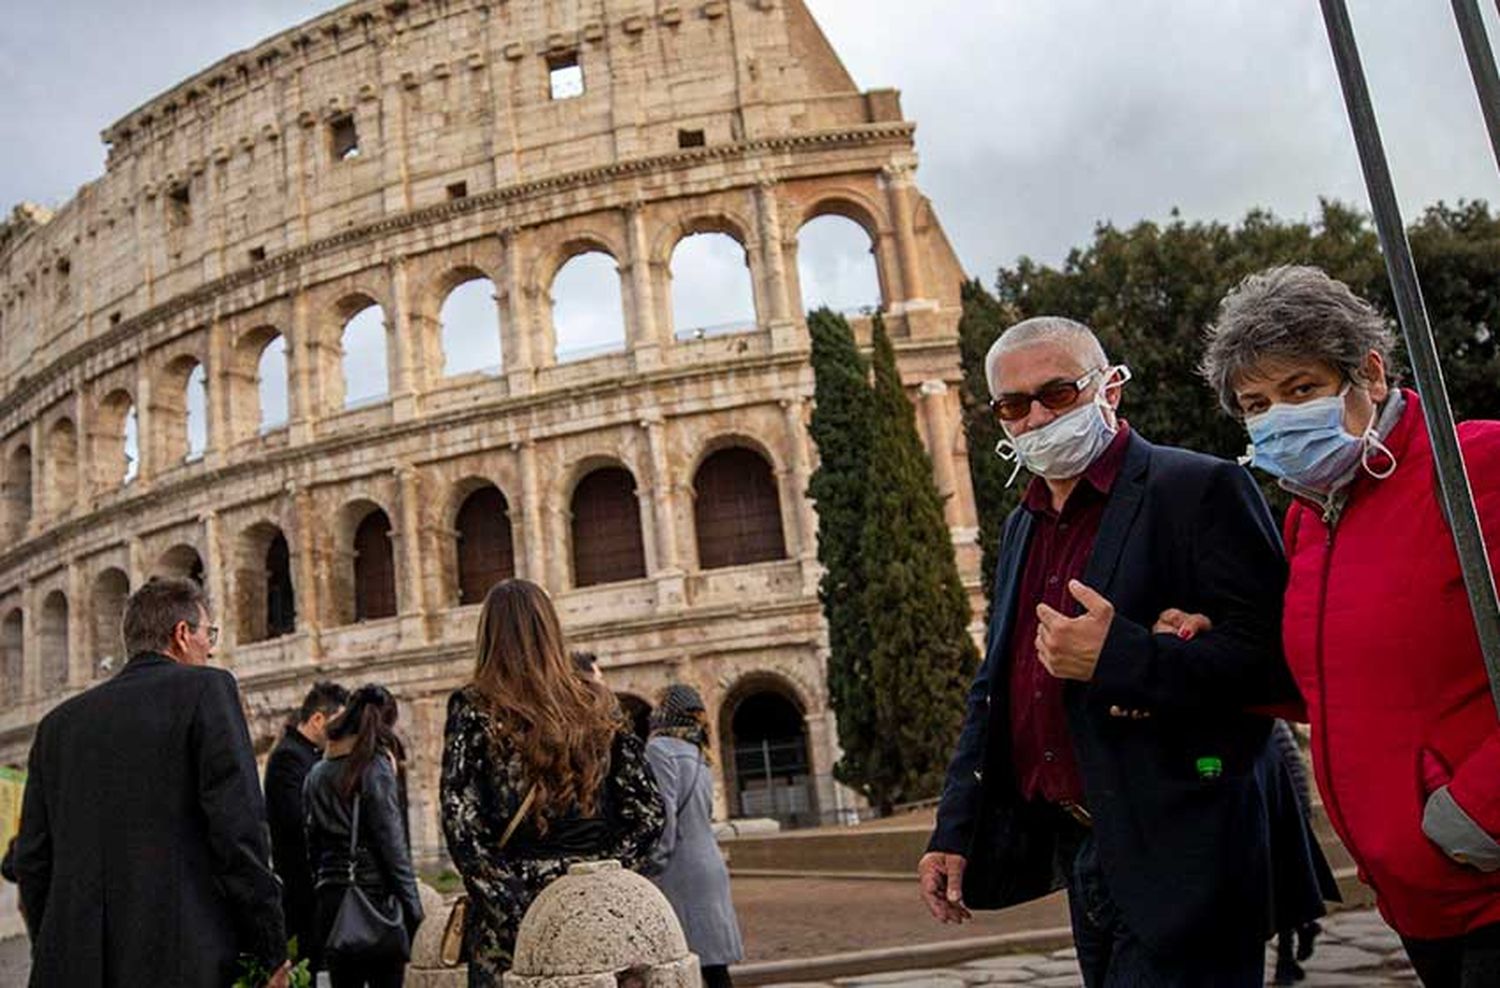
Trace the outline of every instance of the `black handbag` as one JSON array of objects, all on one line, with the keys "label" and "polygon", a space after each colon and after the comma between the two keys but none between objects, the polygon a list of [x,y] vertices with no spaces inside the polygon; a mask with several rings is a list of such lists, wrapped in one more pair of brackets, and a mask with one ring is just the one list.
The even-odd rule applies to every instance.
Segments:
[{"label": "black handbag", "polygon": [[349,851],[348,882],[324,945],[325,955],[336,961],[342,959],[388,959],[406,961],[410,956],[410,941],[400,903],[393,901],[394,910],[391,915],[384,914],[355,881],[360,797],[357,793],[353,805]]}]

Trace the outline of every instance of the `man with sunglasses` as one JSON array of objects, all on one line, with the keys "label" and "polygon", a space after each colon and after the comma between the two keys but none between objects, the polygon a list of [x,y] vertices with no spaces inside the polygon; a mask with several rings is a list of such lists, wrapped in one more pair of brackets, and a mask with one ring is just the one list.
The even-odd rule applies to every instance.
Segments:
[{"label": "man with sunglasses", "polygon": [[60,704],[40,722],[33,744],[14,863],[32,942],[32,986],[152,985],[191,988],[234,982],[241,955],[250,955],[273,974],[268,984],[279,988],[288,982],[286,942],[279,884],[268,866],[269,841],[254,756],[235,679],[225,670],[205,667],[218,638],[202,587],[190,580],[153,579],[134,593],[127,602],[121,629],[129,661],[111,678]]},{"label": "man with sunglasses", "polygon": [[[1086,985],[1256,986],[1263,984],[1265,942],[1279,920],[1322,911],[1304,831],[1275,827],[1267,808],[1288,797],[1267,755],[1271,720],[1241,712],[1250,704],[1275,702],[1295,692],[1279,648],[1279,613],[1285,571],[1277,531],[1257,487],[1242,467],[1204,455],[1152,444],[1131,430],[1117,411],[1129,371],[1109,362],[1093,331],[1073,320],[1047,317],[1023,321],[1000,336],[985,360],[993,410],[1006,435],[996,452],[1032,474],[1023,502],[1004,525],[986,658],[969,694],[966,718],[919,874],[924,898],[936,919],[961,923],[973,908],[1001,908],[1066,887],[1080,965]],[[1212,628],[1196,635],[1170,633],[1171,609],[1214,615]]]}]

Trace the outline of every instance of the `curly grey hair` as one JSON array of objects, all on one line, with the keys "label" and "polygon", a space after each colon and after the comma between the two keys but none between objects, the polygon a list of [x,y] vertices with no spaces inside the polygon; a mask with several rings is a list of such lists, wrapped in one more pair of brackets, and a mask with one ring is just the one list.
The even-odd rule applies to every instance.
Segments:
[{"label": "curly grey hair", "polygon": [[1373,350],[1388,362],[1396,339],[1387,319],[1370,303],[1317,267],[1289,265],[1272,267],[1248,276],[1221,301],[1218,317],[1205,333],[1206,348],[1198,368],[1229,415],[1240,416],[1234,388],[1265,359],[1324,362],[1354,383],[1363,383],[1362,368],[1367,355]]}]

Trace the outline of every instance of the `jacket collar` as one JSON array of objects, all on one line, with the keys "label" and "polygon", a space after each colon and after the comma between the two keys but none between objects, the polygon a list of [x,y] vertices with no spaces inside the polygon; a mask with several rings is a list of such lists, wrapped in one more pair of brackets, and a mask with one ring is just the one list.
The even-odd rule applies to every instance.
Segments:
[{"label": "jacket collar", "polygon": [[1133,430],[1129,436],[1119,474],[1113,483],[1091,554],[1085,568],[1082,583],[1107,596],[1107,588],[1112,581],[1131,528],[1141,505],[1153,446]]},{"label": "jacket collar", "polygon": [[137,671],[141,669],[169,664],[175,664],[175,660],[164,654],[152,651],[138,652],[130,658],[126,664],[120,671],[120,675],[133,671]]}]

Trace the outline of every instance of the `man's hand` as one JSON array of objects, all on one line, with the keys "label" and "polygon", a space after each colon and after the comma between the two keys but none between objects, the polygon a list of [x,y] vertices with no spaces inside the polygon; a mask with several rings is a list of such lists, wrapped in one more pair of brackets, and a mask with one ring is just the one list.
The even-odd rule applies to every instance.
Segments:
[{"label": "man's hand", "polygon": [[286,988],[289,984],[289,979],[292,966],[291,961],[286,961],[275,972],[266,983],[265,988]]},{"label": "man's hand", "polygon": [[1069,618],[1044,603],[1037,605],[1038,627],[1036,643],[1039,659],[1055,678],[1083,681],[1091,680],[1114,616],[1114,607],[1107,599],[1078,580],[1070,580],[1068,586],[1071,595],[1083,606],[1085,613],[1075,618]]},{"label": "man's hand", "polygon": [[971,918],[971,913],[962,902],[962,877],[967,863],[965,856],[934,851],[924,854],[919,862],[918,869],[921,894],[933,917],[944,923],[961,923]]},{"label": "man's hand", "polygon": [[1175,608],[1169,608],[1159,615],[1152,629],[1152,633],[1174,635],[1186,641],[1212,630],[1212,622],[1206,615],[1186,612]]}]

